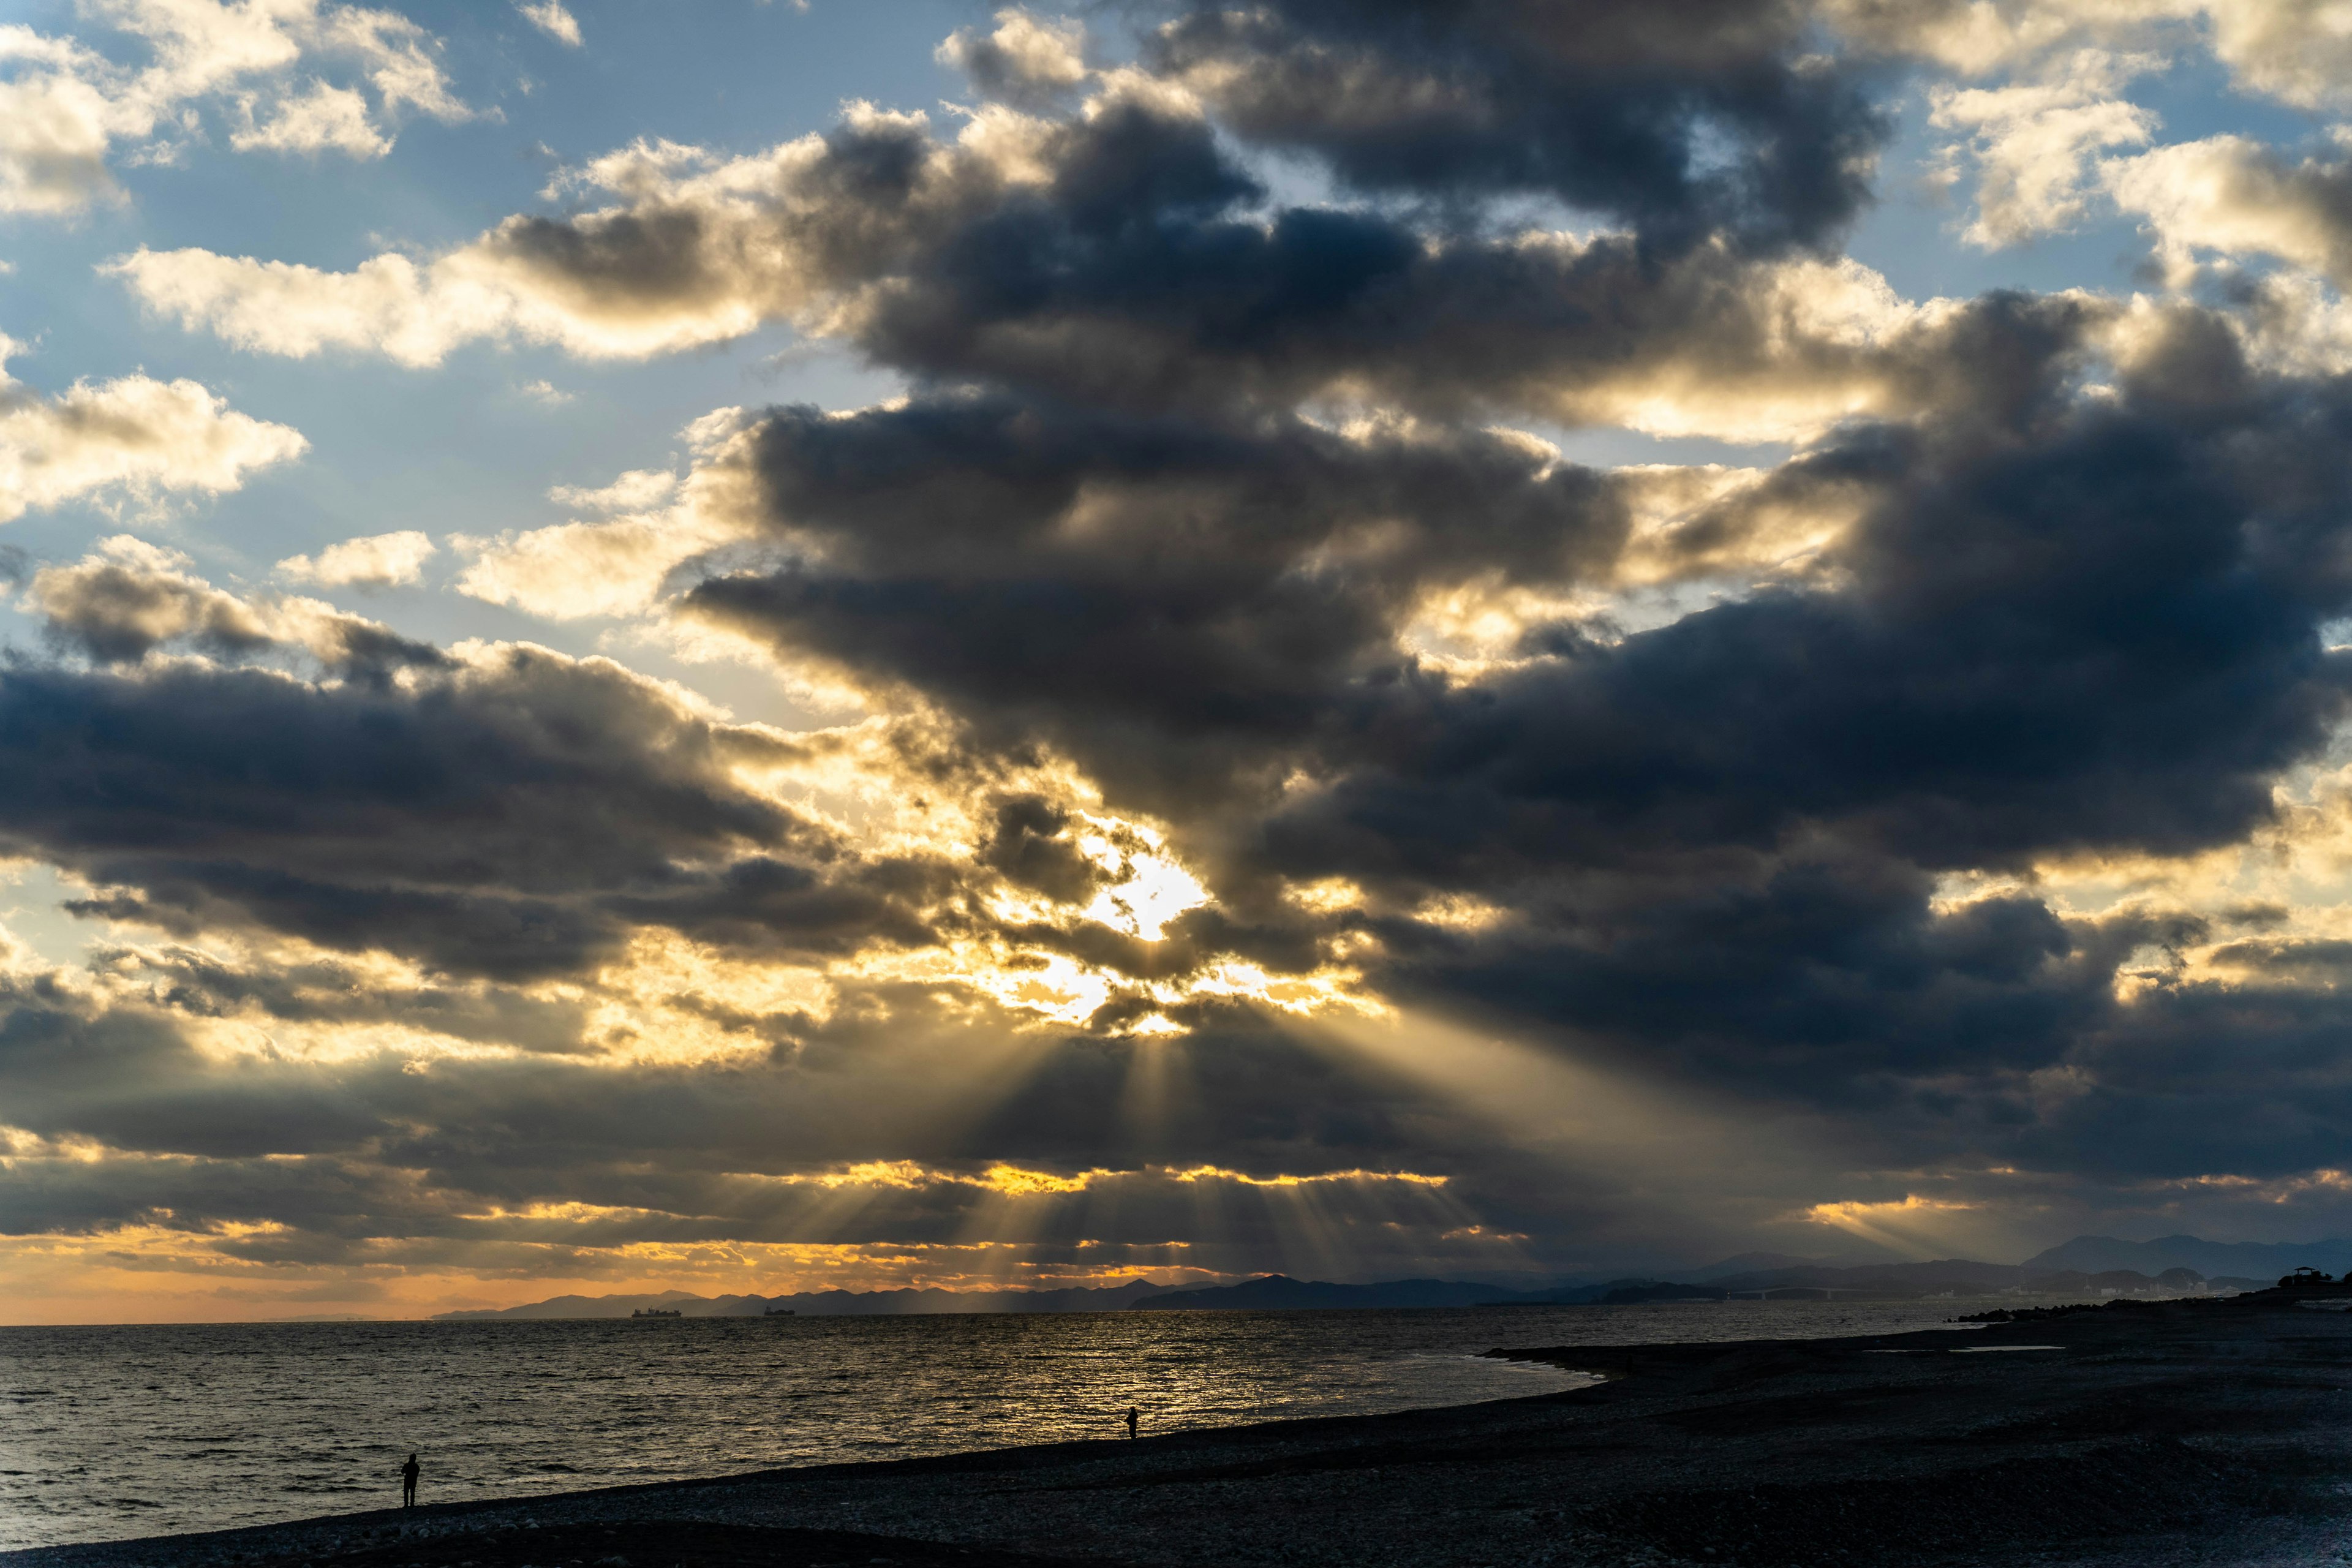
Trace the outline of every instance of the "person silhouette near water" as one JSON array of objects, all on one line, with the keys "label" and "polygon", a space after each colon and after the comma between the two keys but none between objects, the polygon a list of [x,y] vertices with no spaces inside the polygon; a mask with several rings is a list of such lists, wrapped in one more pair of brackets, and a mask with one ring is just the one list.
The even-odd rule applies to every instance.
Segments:
[{"label": "person silhouette near water", "polygon": [[415,1453],[412,1453],[400,1471],[403,1484],[403,1508],[415,1507],[420,1468]]},{"label": "person silhouette near water", "polygon": [[1138,1408],[1131,1405],[1126,1415],[1125,1419],[1130,1440],[1134,1440],[1138,1436],[1139,1415]]}]

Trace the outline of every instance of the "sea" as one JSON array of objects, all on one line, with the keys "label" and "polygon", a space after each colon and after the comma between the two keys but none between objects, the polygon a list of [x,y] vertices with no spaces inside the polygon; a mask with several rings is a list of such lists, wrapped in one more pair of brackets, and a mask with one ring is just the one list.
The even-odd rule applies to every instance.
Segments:
[{"label": "sea", "polygon": [[519,1496],[754,1470],[1124,1436],[1124,1412],[1138,1406],[1144,1434],[1297,1417],[1376,1413],[1544,1394],[1590,1380],[1576,1371],[1484,1359],[1488,1349],[1875,1334],[1935,1327],[1991,1301],[1944,1300],[1865,1303],[1796,1301],[1277,1312],[1146,1311],[1045,1314],[0,1328],[0,1550],[231,1528],[396,1505],[403,1460],[417,1453],[425,1503]]}]

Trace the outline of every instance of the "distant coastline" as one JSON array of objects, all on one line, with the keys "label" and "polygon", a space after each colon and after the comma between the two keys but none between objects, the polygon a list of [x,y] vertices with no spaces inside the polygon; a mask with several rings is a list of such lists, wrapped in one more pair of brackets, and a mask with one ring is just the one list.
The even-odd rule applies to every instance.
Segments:
[{"label": "distant coastline", "polygon": [[1360,1283],[1301,1280],[1276,1273],[1219,1287],[1165,1287],[1139,1278],[1116,1286],[960,1291],[937,1287],[706,1297],[681,1290],[593,1297],[568,1295],[513,1307],[441,1312],[433,1321],[598,1320],[656,1314],[707,1318],[1127,1310],[1303,1310],[1462,1308],[1519,1305],[1629,1305],[1665,1301],[1788,1299],[1896,1300],[2000,1294],[2095,1300],[2227,1294],[2263,1288],[2300,1266],[2336,1272],[2352,1269],[2352,1240],[2330,1239],[2306,1243],[2219,1243],[2178,1235],[2143,1242],[2083,1236],[2014,1265],[1958,1259],[1851,1264],[1755,1252],[1686,1269],[1576,1280],[1530,1289],[1486,1282],[1420,1279]]}]

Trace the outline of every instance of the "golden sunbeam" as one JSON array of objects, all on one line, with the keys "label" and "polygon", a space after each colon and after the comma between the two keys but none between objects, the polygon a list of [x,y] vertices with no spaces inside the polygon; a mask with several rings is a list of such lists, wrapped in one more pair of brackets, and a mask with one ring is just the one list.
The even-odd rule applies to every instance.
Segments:
[{"label": "golden sunbeam", "polygon": [[1381,1071],[1496,1131],[1510,1145],[1582,1187],[1638,1205],[1655,1221],[1765,1224],[1790,1217],[1772,1205],[1772,1192],[1801,1192],[1828,1151],[1814,1118],[1757,1105],[1718,1103],[1687,1086],[1646,1086],[1622,1071],[1581,1062],[1566,1045],[1539,1047],[1417,1009],[1378,1017],[1337,1009],[1310,1018],[1284,1020],[1293,1036],[1314,1048]]},{"label": "golden sunbeam", "polygon": [[1335,1011],[1308,1020],[1285,1020],[1294,1037],[1328,1053],[1365,1060],[1505,1131],[1519,1148],[1576,1161],[1686,1159],[1695,1140],[1719,1141],[1734,1131],[1728,1119],[1706,1115],[1686,1096],[1668,1097],[1555,1051],[1537,1048],[1418,1010],[1377,1017]]},{"label": "golden sunbeam", "polygon": [[1788,1217],[1823,1225],[1916,1260],[1979,1256],[1997,1247],[2002,1227],[1978,1203],[1928,1198],[1911,1193],[1900,1200],[1875,1202],[1848,1201],[1819,1203]]}]

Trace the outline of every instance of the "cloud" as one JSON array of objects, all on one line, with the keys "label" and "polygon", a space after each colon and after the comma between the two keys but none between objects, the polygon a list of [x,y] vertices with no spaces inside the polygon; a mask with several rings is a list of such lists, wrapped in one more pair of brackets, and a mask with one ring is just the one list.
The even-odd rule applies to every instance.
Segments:
[{"label": "cloud", "polygon": [[[64,215],[120,195],[108,160],[125,145],[138,161],[168,161],[173,153],[164,136],[192,131],[207,101],[235,106],[233,147],[379,157],[392,147],[389,120],[407,110],[454,122],[473,113],[450,92],[431,34],[393,12],[299,0],[261,10],[209,0],[110,0],[87,9],[91,19],[144,46],[149,58],[142,65],[120,65],[79,39],[41,35],[22,24],[0,28],[0,211]],[[305,65],[335,65],[375,92],[373,110],[360,87],[314,77],[298,86],[296,71]]]},{"label": "cloud", "polygon": [[250,94],[237,100],[244,127],[231,134],[231,144],[241,151],[262,149],[283,152],[315,153],[332,149],[358,158],[383,157],[393,144],[371,121],[365,99],[359,92],[320,82],[306,94],[282,97],[267,122],[255,120],[255,100]]},{"label": "cloud", "polygon": [[121,123],[138,124],[141,117],[126,114],[71,68],[95,60],[66,41],[43,38],[21,25],[0,29],[0,59],[17,63],[17,69],[0,84],[0,210],[20,213],[74,212],[113,187],[104,160]]},{"label": "cloud", "polygon": [[187,557],[130,536],[114,536],[78,563],[43,567],[32,576],[25,605],[42,616],[51,640],[101,663],[136,662],[168,645],[178,644],[232,658],[280,649],[299,650],[341,672],[439,664],[437,652],[397,637],[377,624],[343,615],[322,602],[296,597],[247,601],[188,574]]},{"label": "cloud", "polygon": [[206,327],[238,348],[304,359],[330,348],[373,348],[401,363],[436,364],[456,344],[501,328],[511,309],[492,292],[454,283],[436,289],[405,258],[387,255],[373,258],[350,274],[328,273],[305,266],[226,258],[200,250],[142,251],[107,262],[101,271],[125,279],[147,309],[177,317],[184,327]]},{"label": "cloud", "polygon": [[982,96],[1025,108],[1048,106],[1086,81],[1090,74],[1085,61],[1086,35],[1083,24],[1073,17],[1040,18],[1021,6],[998,10],[993,30],[982,35],[977,28],[959,29],[936,52],[940,62],[963,71]]},{"label": "cloud", "polygon": [[2352,157],[2315,155],[2292,163],[2275,149],[2240,136],[2221,135],[2110,162],[2105,169],[2106,183],[2122,209],[2143,216],[2158,238],[2159,252],[2177,275],[2192,274],[2199,253],[2272,257],[2326,277],[2341,288],[2352,282]]},{"label": "cloud", "polygon": [[2033,67],[2080,48],[2144,48],[2177,55],[2208,52],[2229,70],[2234,86],[2307,109],[2342,105],[2352,63],[2352,43],[2326,6],[2258,0],[2152,0],[2121,6],[2104,0],[1828,0],[1818,8],[1822,19],[1863,47],[1915,55],[1972,76]]},{"label": "cloud", "polygon": [[[141,374],[100,383],[79,382],[55,396],[42,397],[0,372],[0,521],[77,500],[118,498],[142,504],[169,494],[216,495],[238,489],[253,470],[292,460],[309,448],[305,437],[289,426],[255,419],[236,411],[193,380],[161,382]],[[16,346],[0,337],[0,354]]]},{"label": "cloud", "polygon": [[573,47],[581,47],[583,38],[579,24],[561,0],[544,0],[539,4],[526,4],[517,0],[516,10],[531,25],[563,45]]},{"label": "cloud", "polygon": [[[114,891],[93,900],[88,911],[176,929],[278,929],[341,951],[393,951],[459,974],[566,973],[621,950],[628,922],[597,906],[622,893],[684,895],[704,880],[674,863],[758,843],[784,848],[799,832],[790,813],[730,781],[727,758],[766,743],[680,711],[667,697],[612,668],[515,647],[446,658],[299,603],[271,616],[119,563],[92,563],[35,586],[60,635],[106,659],[134,658],[170,640],[229,657],[279,647],[335,655],[324,687],[262,669],[163,660],[117,672],[30,671],[1,695],[24,763],[45,760],[0,808],[0,837]],[[64,725],[103,721],[113,739],[63,762]],[[579,707],[574,723],[551,727],[567,689]],[[101,807],[84,790],[129,790]],[[328,647],[304,648],[314,626]]]},{"label": "cloud", "polygon": [[680,565],[710,551],[756,536],[757,527],[745,520],[752,503],[745,491],[757,482],[741,459],[740,411],[728,409],[707,416],[682,434],[700,460],[683,483],[671,472],[629,471],[601,489],[555,486],[549,499],[583,510],[621,514],[597,522],[573,521],[534,530],[510,531],[490,539],[458,537],[451,543],[469,560],[455,584],[460,593],[551,618],[635,615],[648,610],[660,600],[664,584]]},{"label": "cloud", "polygon": [[455,582],[459,592],[489,603],[507,605],[554,620],[642,613],[656,603],[668,574],[686,561],[738,536],[732,529],[701,529],[693,519],[632,517],[599,523],[574,522],[482,539],[458,536],[451,542],[470,560]]},{"label": "cloud", "polygon": [[[740,336],[765,321],[821,306],[835,289],[866,281],[857,269],[888,255],[933,222],[920,209],[960,205],[966,185],[994,186],[996,158],[984,153],[962,167],[942,150],[928,149],[921,118],[856,110],[840,138],[840,156],[815,136],[723,163],[691,147],[642,143],[590,163],[575,183],[622,195],[624,201],[572,221],[514,217],[473,242],[420,266],[402,255],[380,255],[342,274],[194,249],[133,252],[101,268],[124,279],[144,306],[251,351],[304,358],[326,349],[365,349],[417,367],[438,363],[461,344],[483,340],[553,342],[584,357],[640,357]],[[845,163],[933,164],[923,192],[840,190]],[[860,195],[879,196],[898,212],[866,214]],[[849,231],[872,228],[882,255]]]},{"label": "cloud", "polygon": [[[998,1051],[975,1063],[968,1032],[909,1007],[888,1027],[838,1026],[816,1069],[702,1071],[702,1064],[582,1054],[423,1054],[413,1041],[341,1058],[235,1046],[255,1025],[299,1039],[301,1006],[350,996],[352,978],[330,966],[224,963],[184,949],[113,954],[113,980],[34,969],[11,976],[0,1049],[13,1125],[0,1134],[12,1163],[0,1230],[180,1237],[162,1252],[270,1262],[289,1271],[371,1255],[418,1272],[491,1269],[527,1282],[558,1266],[551,1247],[601,1277],[645,1245],[724,1241],[755,1249],[823,1236],[832,1244],[920,1248],[967,1243],[972,1229],[1015,1220],[1035,1251],[1022,1267],[1156,1264],[1204,1211],[1223,1215],[1213,1233],[1178,1245],[1194,1267],[1234,1271],[1253,1256],[1329,1264],[1295,1227],[1309,1216],[1366,1229],[1391,1262],[1420,1257],[1465,1223],[1463,1191],[1488,1179],[1424,1142],[1411,1163],[1400,1113],[1433,1129],[1447,1119],[1399,1088],[1334,1073],[1311,1050],[1259,1032],[1202,1041],[1196,1058],[1202,1082],[1218,1089],[1181,1142],[1219,1148],[1223,1160],[1122,1158],[1116,1128],[1066,1116],[1105,1092],[1098,1054],[1043,1040],[1029,1053],[1035,1081],[989,1093],[978,1123],[967,1115],[975,1089],[1013,1063]],[[446,986],[406,993],[435,1019],[467,1011],[467,990]],[[1299,1094],[1318,1084],[1326,1111],[1302,1119]],[[984,1259],[947,1281],[974,1284],[989,1271]],[[894,1130],[910,1110],[929,1131]]]},{"label": "cloud", "polygon": [[654,506],[667,499],[677,487],[677,476],[667,470],[634,470],[625,473],[610,484],[595,488],[560,486],[550,489],[549,499],[562,505],[595,512],[636,511]]},{"label": "cloud", "polygon": [[2088,49],[2074,58],[2059,79],[1990,89],[1937,88],[1932,94],[1931,124],[1972,132],[1969,153],[1979,172],[1977,216],[1964,233],[1969,242],[1991,248],[2071,227],[2081,218],[2098,189],[2091,162],[2106,148],[2147,143],[2158,121],[2152,112],[2110,96],[2124,75],[2149,62],[2119,60]]},{"label": "cloud", "polygon": [[1199,5],[1153,36],[1145,57],[1156,72],[1197,92],[1223,122],[1251,142],[1318,156],[1348,184],[1369,191],[1445,194],[1539,192],[1636,226],[1648,239],[1672,246],[1726,231],[1754,246],[1811,242],[1835,232],[1858,212],[1885,123],[1838,61],[1805,49],[1802,11],[1790,5],[1711,2],[1664,10],[1632,0],[1611,0],[1566,11],[1513,5],[1429,10],[1284,0],[1245,11]]},{"label": "cloud", "polygon": [[348,540],[322,550],[316,558],[298,554],[277,563],[276,572],[290,580],[327,585],[411,585],[419,580],[424,563],[437,552],[428,536],[415,530]]},{"label": "cloud", "polygon": [[[1128,80],[1108,85],[1074,118],[1050,121],[990,110],[942,142],[919,119],[858,110],[835,132],[724,163],[687,147],[640,145],[592,164],[582,178],[624,199],[577,219],[513,218],[468,245],[422,264],[384,254],[344,274],[193,250],[136,252],[107,265],[149,309],[249,350],[299,357],[347,348],[426,366],[471,341],[553,342],[588,357],[643,355],[734,337],[769,320],[851,339],[875,359],[919,375],[1007,383],[1060,396],[1138,405],[1370,400],[1456,416],[1467,407],[1745,440],[1802,439],[1841,419],[1982,391],[1949,383],[1937,345],[1996,304],[1910,303],[1853,261],[1748,258],[1727,241],[1696,245],[1670,258],[1635,239],[1535,232],[1492,239],[1423,237],[1402,218],[1308,207],[1258,211],[1259,187],[1221,153],[1210,127],[1181,103]],[[2096,303],[2057,297],[2034,307],[2053,317],[2097,311]]]},{"label": "cloud", "polygon": [[[2114,397],[2068,403],[2071,355],[2042,357],[2039,393],[1938,413],[1914,430],[1864,426],[1727,491],[1689,542],[1781,510],[1830,521],[1813,562],[1649,630],[1614,635],[1602,616],[1634,536],[1626,482],[1548,461],[1526,443],[1217,430],[990,399],[919,401],[845,418],[780,412],[752,437],[784,567],[710,576],[681,605],[866,681],[880,700],[900,687],[964,718],[981,748],[1052,747],[1127,807],[1158,814],[1214,900],[1175,923],[1172,964],[1229,953],[1297,972],[1343,928],[1387,994],[1505,1008],[1755,1092],[1840,1100],[1901,1079],[2049,1070],[2115,1016],[2116,972],[2147,924],[2070,925],[2028,895],[1938,910],[1938,874],[2077,852],[2189,854],[2237,840],[2271,820],[2273,778],[2322,752],[2345,715],[2342,673],[2314,636],[2352,592],[2331,542],[2343,491],[2326,395],[2252,374],[2214,317],[2182,309],[2136,347]],[[1470,586],[1519,622],[1485,658],[1438,659],[1407,645],[1433,595]],[[1993,366],[2047,350],[2032,315],[1985,319],[1947,353]],[[1276,889],[1340,879],[1358,896],[1318,919],[1278,904]],[[1511,911],[1498,922],[1451,922],[1420,911],[1465,897]]]}]

